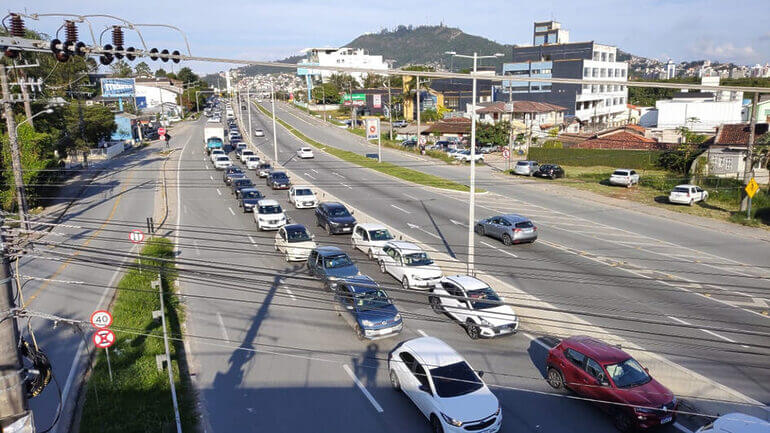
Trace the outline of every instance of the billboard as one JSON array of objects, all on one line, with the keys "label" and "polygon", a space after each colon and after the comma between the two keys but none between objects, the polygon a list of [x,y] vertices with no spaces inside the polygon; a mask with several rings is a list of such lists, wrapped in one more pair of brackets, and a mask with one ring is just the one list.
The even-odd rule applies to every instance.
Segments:
[{"label": "billboard", "polygon": [[381,108],[382,106],[382,95],[380,94],[373,94],[373,108]]},{"label": "billboard", "polygon": [[366,132],[366,136],[367,140],[372,139],[377,139],[380,135],[380,131],[379,118],[375,117],[366,117],[365,120]]},{"label": "billboard", "polygon": [[102,97],[133,97],[135,93],[134,82],[134,78],[104,78],[99,81],[101,81]]},{"label": "billboard", "polygon": [[135,98],[136,104],[137,109],[142,109],[147,108],[147,100],[146,96],[138,96]]},{"label": "billboard", "polygon": [[342,104],[345,106],[366,106],[366,94],[343,94],[342,99]]}]

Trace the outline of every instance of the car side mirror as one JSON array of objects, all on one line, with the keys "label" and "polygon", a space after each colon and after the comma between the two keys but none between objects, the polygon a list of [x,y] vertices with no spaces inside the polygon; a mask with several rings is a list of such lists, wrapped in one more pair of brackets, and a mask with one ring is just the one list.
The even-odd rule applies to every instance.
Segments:
[{"label": "car side mirror", "polygon": [[429,387],[425,385],[421,385],[417,388],[421,391],[425,392],[429,394],[432,394]]},{"label": "car side mirror", "polygon": [[478,371],[477,372],[478,375],[481,379],[484,375],[484,371],[480,370]]},{"label": "car side mirror", "polygon": [[645,367],[643,367],[644,371],[648,373],[649,373],[649,368]]},{"label": "car side mirror", "polygon": [[354,209],[352,212],[351,210],[351,215],[354,215],[355,213]]}]

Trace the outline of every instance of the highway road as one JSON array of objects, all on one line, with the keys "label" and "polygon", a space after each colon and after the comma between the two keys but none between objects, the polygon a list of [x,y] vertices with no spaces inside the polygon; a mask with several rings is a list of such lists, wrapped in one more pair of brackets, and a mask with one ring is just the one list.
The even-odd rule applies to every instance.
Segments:
[{"label": "highway road", "polygon": [[[330,297],[318,282],[308,277],[301,263],[288,265],[273,252],[273,232],[259,233],[250,214],[242,214],[220,175],[207,160],[202,144],[202,124],[181,138],[190,143],[182,152],[178,174],[180,213],[179,239],[182,294],[188,295],[188,338],[195,381],[203,399],[204,420],[210,431],[304,430],[427,431],[428,424],[406,398],[390,389],[385,362],[388,351],[400,340],[425,334],[442,338],[465,356],[475,368],[487,371],[485,379],[504,405],[504,431],[614,431],[609,419],[592,405],[553,393],[541,376],[548,340],[526,330],[549,327],[552,336],[566,333],[570,323],[537,323],[537,317],[523,317],[523,334],[495,340],[470,341],[461,327],[430,311],[423,294],[405,292],[361,253],[352,251],[345,236],[327,236],[313,225],[312,210],[287,210],[292,220],[310,227],[318,243],[336,245],[348,250],[363,273],[373,277],[390,292],[405,317],[405,329],[400,337],[370,343],[359,341],[348,326],[330,310]],[[548,208],[534,216],[544,242],[507,248],[492,239],[476,239],[478,271],[492,275],[527,292],[731,387],[767,402],[766,337],[749,333],[766,331],[766,318],[691,293],[603,262],[607,241],[594,235],[597,229],[588,214],[547,218],[554,212]],[[340,161],[318,151],[314,160],[297,161],[293,154],[303,143],[279,127],[279,162],[305,179],[292,178],[293,182],[311,184],[337,196],[346,203],[462,261],[466,250],[467,195],[423,188]],[[675,259],[628,247],[622,257],[643,259],[663,273]],[[490,194],[479,203],[479,214],[505,211],[523,202]],[[253,109],[252,124],[265,130],[268,137],[255,142],[258,149],[272,156],[270,123]],[[282,119],[304,124],[307,135],[338,132],[282,112]],[[750,277],[723,276],[722,264],[710,264],[709,272],[725,279]],[[261,189],[268,197],[280,199],[287,208],[286,193]],[[714,323],[735,328],[733,332],[709,330]],[[337,138],[333,143],[341,147],[362,145]],[[757,277],[751,280],[760,292],[768,282]],[[689,272],[703,276],[706,272],[691,262]],[[462,266],[448,262],[440,265],[462,272]],[[745,272],[765,272],[758,265]],[[574,230],[579,217],[583,230]],[[730,353],[731,361],[724,361],[724,353]]]}]

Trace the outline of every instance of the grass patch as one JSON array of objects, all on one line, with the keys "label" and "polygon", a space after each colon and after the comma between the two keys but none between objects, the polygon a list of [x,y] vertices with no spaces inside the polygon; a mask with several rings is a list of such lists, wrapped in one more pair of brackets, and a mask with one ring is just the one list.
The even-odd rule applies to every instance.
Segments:
[{"label": "grass patch", "polygon": [[[610,174],[614,171],[614,167],[604,166],[587,167],[577,166],[563,166],[566,175],[564,179],[549,180],[541,179],[545,182],[556,182],[610,197],[638,202],[643,204],[655,206],[678,212],[712,218],[752,226],[770,229],[770,195],[765,187],[756,194],[752,203],[752,220],[747,220],[744,213],[739,210],[743,186],[741,180],[712,177],[693,179],[663,170],[640,170],[640,185],[630,188],[609,185],[608,181]],[[697,203],[692,206],[672,204],[668,202],[668,195],[673,187],[685,183],[692,183],[700,186],[710,193],[707,201]]]},{"label": "grass patch", "polygon": [[[151,282],[162,274],[162,286],[165,293],[173,293],[175,274],[173,261],[174,251],[172,243],[165,238],[151,238],[142,251],[142,265],[145,269],[141,272],[135,269],[128,271],[118,283],[118,293],[112,309],[114,322],[111,328],[116,333],[117,341],[109,350],[114,382],[110,383],[105,351],[97,348],[96,363],[87,383],[85,400],[80,425],[80,432],[121,433],[126,432],[173,431],[175,423],[167,371],[157,371],[155,355],[165,354],[160,321],[152,320],[152,311],[161,309],[158,290],[151,287]],[[181,374],[178,354],[182,348],[182,341],[170,340],[171,359],[182,423],[184,431],[194,431],[196,424],[195,397],[185,364],[181,365]],[[166,322],[170,338],[181,335],[182,312],[176,297],[167,295],[164,299],[166,310]]]},{"label": "grass patch", "polygon": [[[276,121],[300,139],[313,146],[345,161],[411,182],[422,185],[465,192],[470,190],[468,186],[437,176],[425,173],[386,162],[377,162],[377,160],[352,152],[325,145],[306,136],[292,126],[280,119],[276,118]],[[257,106],[259,110],[268,117],[272,117],[271,113],[263,107]],[[483,190],[477,189],[477,192],[483,192]]]},{"label": "grass patch", "polygon": [[[416,147],[407,147],[401,146],[401,140],[391,140],[385,137],[390,134],[383,132],[381,135],[382,146],[401,151],[419,155],[421,151]],[[456,164],[459,162],[451,156],[444,152],[436,150],[426,150],[425,156],[440,160],[450,164]],[[365,130],[362,128],[358,128],[352,129],[348,128],[347,131],[354,134],[365,138]],[[484,161],[477,161],[477,165],[483,165]]]},{"label": "grass patch", "polygon": [[551,163],[575,167],[579,166],[586,167],[600,166],[605,167],[626,168],[644,170],[656,169],[662,151],[648,151],[601,149],[548,148],[536,147],[530,147],[528,159],[535,160],[541,163]]}]

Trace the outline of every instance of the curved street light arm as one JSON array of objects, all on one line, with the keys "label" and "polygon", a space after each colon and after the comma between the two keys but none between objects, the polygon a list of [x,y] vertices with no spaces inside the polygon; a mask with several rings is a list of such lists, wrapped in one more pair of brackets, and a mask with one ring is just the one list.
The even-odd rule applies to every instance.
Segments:
[{"label": "curved street light arm", "polygon": [[169,28],[175,30],[181,34],[185,42],[188,52],[188,56],[192,56],[189,43],[187,36],[184,31],[183,31],[177,27],[171,25],[163,24],[133,24],[134,26],[155,27],[162,27]]}]

